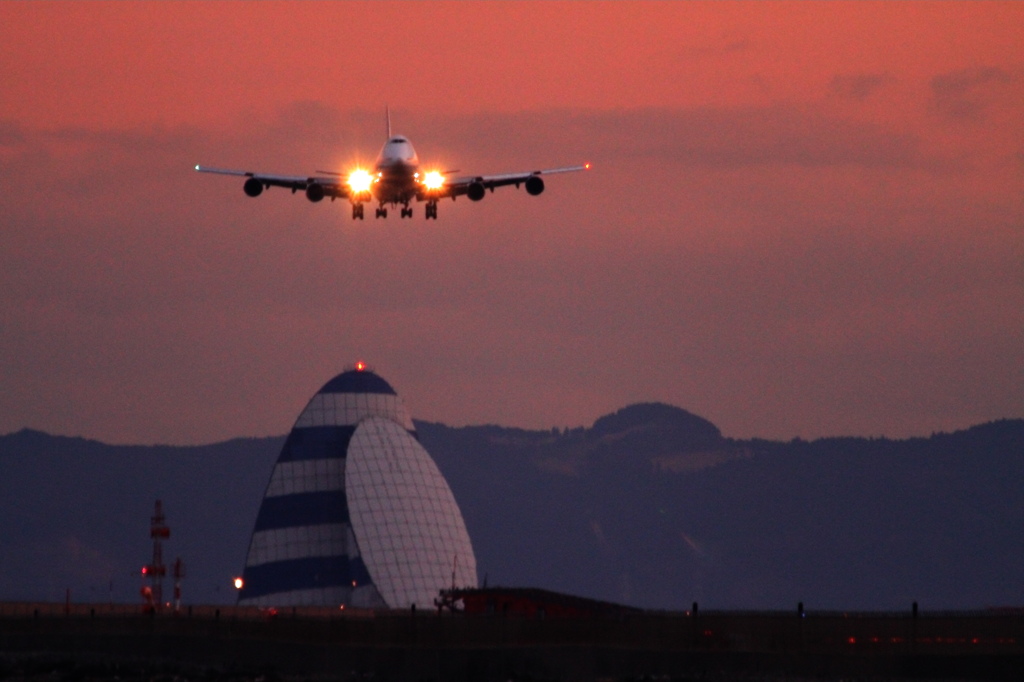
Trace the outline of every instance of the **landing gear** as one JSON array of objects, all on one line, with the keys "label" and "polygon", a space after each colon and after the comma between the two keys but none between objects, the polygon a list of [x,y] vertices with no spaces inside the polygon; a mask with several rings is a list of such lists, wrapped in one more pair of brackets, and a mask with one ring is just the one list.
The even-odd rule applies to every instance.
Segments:
[{"label": "landing gear", "polygon": [[430,201],[426,204],[425,211],[425,219],[437,219],[437,201]]},{"label": "landing gear", "polygon": [[413,209],[405,205],[401,210],[401,218],[405,218],[407,217],[411,218],[413,214]]},{"label": "landing gear", "polygon": [[383,207],[378,207],[376,210],[376,218],[387,218],[387,209]]},{"label": "landing gear", "polygon": [[363,209],[363,204],[360,203],[352,205],[352,216],[353,220],[358,219],[362,220],[364,218]]}]

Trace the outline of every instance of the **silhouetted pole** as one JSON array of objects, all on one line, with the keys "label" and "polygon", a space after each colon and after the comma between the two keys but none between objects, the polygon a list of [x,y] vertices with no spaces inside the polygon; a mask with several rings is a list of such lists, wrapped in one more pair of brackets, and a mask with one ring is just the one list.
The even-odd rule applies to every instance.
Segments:
[{"label": "silhouetted pole", "polygon": [[799,644],[801,651],[804,647],[804,622],[805,616],[804,603],[800,601],[797,606],[798,626]]},{"label": "silhouetted pole", "polygon": [[692,645],[694,649],[698,648],[700,643],[700,627],[698,621],[698,602],[694,601],[692,605],[691,613],[692,615]]},{"label": "silhouetted pole", "polygon": [[911,650],[916,649],[917,631],[918,607],[918,602],[914,601],[912,604],[912,611],[911,632],[909,637]]}]

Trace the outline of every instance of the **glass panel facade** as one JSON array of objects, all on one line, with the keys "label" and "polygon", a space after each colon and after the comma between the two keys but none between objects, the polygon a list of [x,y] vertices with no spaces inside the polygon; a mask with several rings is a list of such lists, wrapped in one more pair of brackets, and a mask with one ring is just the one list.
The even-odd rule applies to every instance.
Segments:
[{"label": "glass panel facade", "polygon": [[383,598],[392,607],[431,607],[440,590],[451,587],[454,578],[456,587],[475,587],[477,583],[475,558],[464,522],[451,490],[430,456],[417,440],[394,422],[370,417],[359,424],[349,446],[346,476],[346,491],[352,524],[364,563]]}]

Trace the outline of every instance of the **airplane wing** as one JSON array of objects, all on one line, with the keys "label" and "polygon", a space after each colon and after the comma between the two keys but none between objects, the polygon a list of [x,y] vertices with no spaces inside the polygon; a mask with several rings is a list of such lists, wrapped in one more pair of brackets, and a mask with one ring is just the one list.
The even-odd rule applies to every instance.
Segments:
[{"label": "airplane wing", "polygon": [[471,200],[478,201],[483,198],[486,189],[493,191],[496,187],[514,185],[518,188],[521,184],[525,185],[528,192],[534,196],[543,192],[544,184],[540,176],[552,174],[589,170],[590,164],[525,172],[503,174],[446,178],[437,196],[454,197],[467,194]]},{"label": "airplane wing", "polygon": [[202,172],[247,177],[244,188],[246,194],[253,197],[258,196],[263,190],[273,186],[285,187],[291,189],[292,193],[303,189],[311,200],[318,201],[324,197],[339,198],[347,198],[349,189],[346,183],[340,177],[276,175],[237,170],[214,168],[196,165],[194,170]]}]

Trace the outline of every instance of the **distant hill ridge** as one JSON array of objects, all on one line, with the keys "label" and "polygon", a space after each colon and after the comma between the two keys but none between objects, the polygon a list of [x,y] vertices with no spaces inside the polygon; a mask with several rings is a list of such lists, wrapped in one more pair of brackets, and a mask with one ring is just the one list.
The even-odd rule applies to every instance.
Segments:
[{"label": "distant hill ridge", "polygon": [[590,430],[590,435],[597,438],[639,430],[681,439],[696,447],[718,444],[722,439],[721,431],[708,420],[690,413],[680,408],[662,403],[640,403],[628,406],[596,420]]},{"label": "distant hill ridge", "polygon": [[109,444],[99,440],[75,436],[52,435],[35,429],[23,428],[21,430],[0,436],[0,456],[9,451],[16,451],[21,453],[40,452],[49,452],[54,450],[82,452],[92,449],[115,449],[134,450],[142,449],[181,450],[206,449],[238,446],[244,448],[250,447],[254,442],[283,440],[284,436],[277,436],[258,438],[240,437],[214,443],[201,445],[175,445],[157,444],[149,445],[127,444]]},{"label": "distant hill ridge", "polygon": [[[685,608],[694,600],[709,608],[787,608],[802,600],[809,608],[903,609],[913,600],[928,608],[1024,606],[1024,419],[1001,420],[959,431],[903,440],[844,437],[787,441],[726,439],[713,423],[672,405],[642,402],[601,417],[589,428],[533,430],[493,426],[454,427],[416,421],[420,438],[448,480],[466,519],[482,576],[491,584],[550,589],[602,600],[655,608]],[[154,499],[162,498],[173,534],[165,548],[165,560],[181,555],[190,570],[183,589],[187,603],[232,603],[234,595],[228,581],[241,570],[255,514],[284,437],[242,438],[202,446],[116,445],[25,429],[0,437],[0,599],[63,599],[68,587],[79,601],[135,601],[141,585],[137,568],[150,559],[149,519]]]}]

